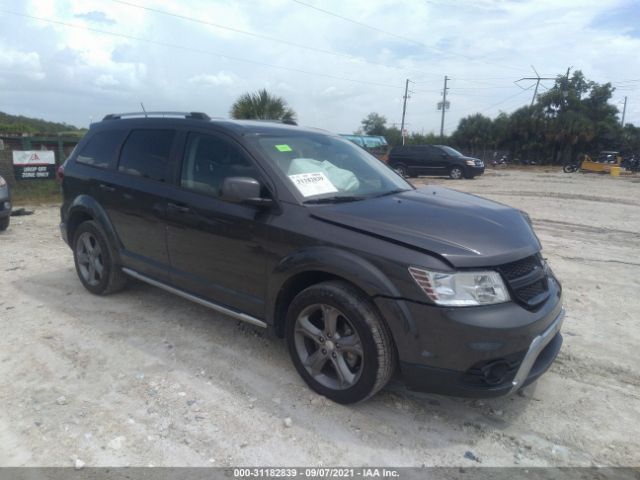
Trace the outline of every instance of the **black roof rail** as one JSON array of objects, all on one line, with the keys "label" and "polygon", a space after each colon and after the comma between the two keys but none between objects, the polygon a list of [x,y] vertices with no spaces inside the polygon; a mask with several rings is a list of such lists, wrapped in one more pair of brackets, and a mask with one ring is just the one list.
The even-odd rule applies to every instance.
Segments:
[{"label": "black roof rail", "polygon": [[106,115],[102,120],[109,120],[120,119],[126,117],[184,117],[185,119],[210,120],[210,117],[206,113],[198,112],[183,112],[163,111],[143,112],[134,112],[110,114]]},{"label": "black roof rail", "polygon": [[236,119],[239,120],[247,120],[261,122],[277,123],[296,126],[298,125],[294,120],[290,120],[270,119]]}]

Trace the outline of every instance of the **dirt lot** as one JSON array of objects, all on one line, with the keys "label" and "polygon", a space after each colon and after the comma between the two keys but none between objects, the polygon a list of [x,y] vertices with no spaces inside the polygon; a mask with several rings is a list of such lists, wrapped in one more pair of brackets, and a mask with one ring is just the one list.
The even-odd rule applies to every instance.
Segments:
[{"label": "dirt lot", "polygon": [[0,466],[70,466],[77,458],[92,466],[326,465],[470,466],[479,464],[464,455],[471,451],[483,465],[640,465],[640,377],[638,360],[640,296],[640,180],[539,170],[534,173],[504,169],[472,181],[420,179],[477,194],[526,210],[532,217],[550,263],[564,284],[567,315],[564,328],[565,344],[556,363],[540,381],[511,398],[477,401],[411,393],[396,382],[365,404],[345,407],[331,403],[309,391],[292,367],[282,341],[265,337],[258,331],[152,287],[136,284],[126,291],[108,298],[95,297],[84,290],[75,276],[71,252],[58,236],[58,207],[39,205],[31,217],[14,217],[11,228],[0,238]]}]

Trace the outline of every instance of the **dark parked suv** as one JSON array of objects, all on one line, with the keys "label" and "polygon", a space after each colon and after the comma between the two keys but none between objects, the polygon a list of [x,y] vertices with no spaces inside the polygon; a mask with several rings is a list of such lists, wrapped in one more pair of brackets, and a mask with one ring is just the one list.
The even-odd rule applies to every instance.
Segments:
[{"label": "dark parked suv", "polygon": [[393,147],[390,151],[388,157],[388,163],[396,172],[405,177],[409,176],[430,175],[434,176],[447,175],[454,179],[466,178],[470,179],[483,174],[485,166],[482,160],[465,156],[451,147],[439,145],[413,145]]},{"label": "dark parked suv", "polygon": [[312,389],[340,403],[361,401],[381,389],[396,371],[412,389],[464,396],[495,396],[513,392],[538,378],[551,365],[563,342],[559,332],[563,316],[560,286],[541,254],[541,246],[525,213],[507,206],[440,187],[416,189],[378,160],[347,140],[327,132],[270,122],[211,120],[201,113],[138,118],[130,114],[112,115],[93,125],[61,170],[63,193],[61,233],[73,250],[77,272],[83,285],[94,294],[108,294],[122,288],[130,276],[285,338],[296,369]]}]

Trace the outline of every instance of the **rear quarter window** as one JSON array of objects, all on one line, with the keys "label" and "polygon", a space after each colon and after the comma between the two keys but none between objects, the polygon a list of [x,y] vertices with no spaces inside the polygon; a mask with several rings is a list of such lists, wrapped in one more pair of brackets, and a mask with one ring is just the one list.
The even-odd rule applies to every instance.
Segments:
[{"label": "rear quarter window", "polygon": [[99,168],[114,168],[115,161],[117,153],[127,131],[121,130],[108,130],[98,132],[93,135],[79,152],[76,158],[76,162],[81,164],[88,165]]},{"label": "rear quarter window", "polygon": [[176,132],[172,130],[149,129],[151,130],[134,130],[128,137],[122,149],[118,166],[118,170],[125,173],[139,176],[153,180],[163,182],[167,181],[169,159],[174,138]]}]

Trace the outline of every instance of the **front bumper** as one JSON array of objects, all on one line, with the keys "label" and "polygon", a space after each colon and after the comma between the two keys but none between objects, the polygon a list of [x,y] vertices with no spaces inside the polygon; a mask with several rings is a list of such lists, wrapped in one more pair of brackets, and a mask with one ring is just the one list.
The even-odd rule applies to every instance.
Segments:
[{"label": "front bumper", "polygon": [[549,299],[534,311],[528,310],[513,302],[482,307],[446,308],[405,300],[377,299],[376,303],[386,318],[392,318],[391,303],[395,306],[395,318],[404,313],[405,322],[389,322],[397,345],[401,371],[405,383],[410,389],[463,397],[492,397],[511,393],[535,380],[548,369],[556,357],[562,345],[560,330],[564,315],[560,286],[554,281],[550,281]]},{"label": "front bumper", "polygon": [[[401,368],[404,380],[408,388],[413,390],[430,392],[453,396],[483,398],[496,397],[513,393],[536,380],[547,371],[560,351],[563,339],[559,331],[563,321],[564,313],[564,308],[554,322],[541,334],[534,338],[529,348],[520,362],[516,372],[512,379],[508,378],[496,385],[482,384],[477,381],[471,381],[469,373],[437,368],[421,365],[401,362]],[[497,364],[498,360],[489,363]]]},{"label": "front bumper", "polygon": [[485,171],[485,167],[484,165],[482,166],[466,166],[466,172],[465,172],[468,177],[473,177],[482,175]]}]

